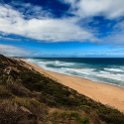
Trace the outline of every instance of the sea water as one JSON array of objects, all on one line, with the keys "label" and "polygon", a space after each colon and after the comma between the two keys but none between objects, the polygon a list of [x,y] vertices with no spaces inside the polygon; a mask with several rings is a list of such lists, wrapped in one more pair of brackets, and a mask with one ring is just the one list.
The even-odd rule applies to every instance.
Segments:
[{"label": "sea water", "polygon": [[31,62],[38,65],[39,66],[47,70],[48,70],[65,74],[70,75],[76,76],[88,79],[95,81],[109,83],[121,86],[124,86],[124,58],[28,58],[27,61]]}]

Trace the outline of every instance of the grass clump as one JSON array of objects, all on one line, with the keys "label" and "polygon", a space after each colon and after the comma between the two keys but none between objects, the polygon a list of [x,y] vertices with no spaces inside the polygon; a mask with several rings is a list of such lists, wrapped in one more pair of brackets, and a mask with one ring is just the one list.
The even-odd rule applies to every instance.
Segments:
[{"label": "grass clump", "polygon": [[60,112],[59,110],[59,112],[57,111],[53,113],[52,112],[50,119],[51,117],[52,122],[55,124],[63,123],[66,124],[89,124],[90,122],[88,118],[83,115],[82,115],[79,113],[75,111],[64,111]]},{"label": "grass clump", "polygon": [[7,99],[11,97],[12,97],[12,95],[10,91],[3,85],[0,85],[0,99]]},{"label": "grass clump", "polygon": [[[49,78],[44,76],[32,69],[25,63],[21,61],[8,58],[4,57],[5,56],[0,56],[0,124],[124,124],[124,114],[115,109],[109,107],[101,104],[101,103],[96,102],[87,97],[83,95],[81,95],[74,90],[62,85],[55,81]],[[50,111],[50,110],[55,110],[51,112]],[[9,73],[8,75],[8,71],[9,69]]]}]

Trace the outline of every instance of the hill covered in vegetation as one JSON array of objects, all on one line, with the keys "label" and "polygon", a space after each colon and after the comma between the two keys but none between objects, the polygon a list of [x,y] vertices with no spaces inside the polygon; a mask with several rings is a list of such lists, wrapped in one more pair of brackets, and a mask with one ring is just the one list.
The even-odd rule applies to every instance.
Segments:
[{"label": "hill covered in vegetation", "polygon": [[27,64],[23,61],[5,57],[6,56],[0,55],[0,124],[124,124],[124,114],[115,109],[106,106],[96,102],[87,97],[83,95],[81,95],[74,90],[62,85],[55,81],[49,78],[44,75],[42,75],[33,69]]}]

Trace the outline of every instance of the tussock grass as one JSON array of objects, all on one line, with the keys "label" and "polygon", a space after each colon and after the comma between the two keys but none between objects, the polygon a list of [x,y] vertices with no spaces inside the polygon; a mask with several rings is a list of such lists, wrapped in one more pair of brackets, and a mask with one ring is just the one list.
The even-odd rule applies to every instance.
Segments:
[{"label": "tussock grass", "polygon": [[[55,81],[27,67],[24,62],[18,60],[18,61],[4,57],[5,56],[0,56],[0,124],[41,124],[95,124],[124,124],[124,114],[115,109],[109,107],[96,102],[87,97],[83,95],[81,95],[74,90],[62,85]],[[6,72],[7,68],[11,69],[8,75],[8,72]],[[56,110],[53,112],[49,112],[49,110],[53,110],[51,109]]]}]

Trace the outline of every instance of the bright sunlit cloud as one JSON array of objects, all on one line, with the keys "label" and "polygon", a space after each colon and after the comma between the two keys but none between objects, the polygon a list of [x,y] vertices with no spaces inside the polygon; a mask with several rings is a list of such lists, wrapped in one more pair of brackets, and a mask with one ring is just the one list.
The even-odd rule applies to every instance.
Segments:
[{"label": "bright sunlit cloud", "polygon": [[15,34],[27,37],[34,39],[48,41],[54,42],[59,41],[76,41],[74,40],[81,41],[86,40],[90,41],[94,41],[98,39],[91,33],[91,32],[86,29],[84,29],[75,24],[76,23],[73,18],[71,19],[57,19],[49,18],[41,19],[33,18],[28,20],[24,19],[22,14],[19,12],[13,9],[9,6],[2,6],[1,4],[0,9],[0,31],[3,32],[10,34]]},{"label": "bright sunlit cloud", "polygon": [[[35,56],[62,56],[60,55],[67,56],[75,56],[79,55],[85,56],[86,52],[92,55],[92,49],[96,55],[95,56],[104,54],[112,48],[112,52],[109,52],[109,55],[115,55],[115,50],[120,51],[121,56],[123,52],[117,47],[124,46],[124,0],[115,0],[117,1],[109,0],[53,0],[52,2],[49,0],[6,0],[0,0],[0,44],[5,44],[9,46],[5,47],[0,47],[0,53],[9,54],[14,55],[15,52],[12,51],[12,47],[14,51],[20,50],[16,53],[23,53],[24,49],[30,49],[31,52],[30,55]],[[104,48],[105,50],[103,54]]]}]

